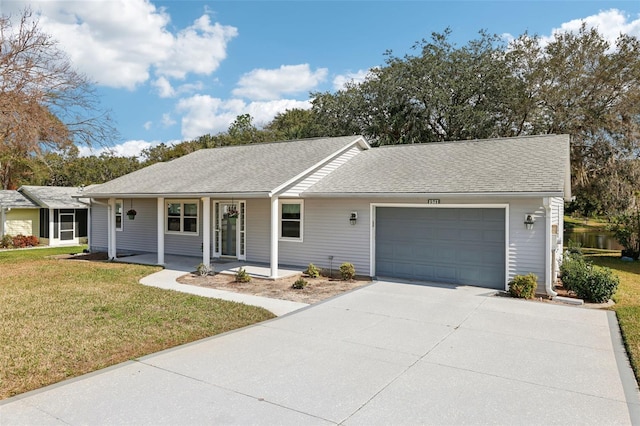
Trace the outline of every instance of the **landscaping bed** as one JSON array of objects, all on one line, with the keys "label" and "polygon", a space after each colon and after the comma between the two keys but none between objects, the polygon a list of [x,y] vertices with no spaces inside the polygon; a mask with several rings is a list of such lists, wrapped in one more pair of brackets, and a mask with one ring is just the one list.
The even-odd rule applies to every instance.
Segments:
[{"label": "landscaping bed", "polygon": [[[235,275],[219,273],[213,275],[201,276],[196,273],[190,273],[178,278],[179,284],[194,285],[247,294],[311,304],[371,283],[370,278],[358,278],[351,280],[330,279],[326,277],[310,278],[300,274],[289,277],[273,280],[257,278],[253,278],[248,283],[236,282]],[[301,289],[295,289],[291,287],[300,277],[307,281],[307,285]]]}]

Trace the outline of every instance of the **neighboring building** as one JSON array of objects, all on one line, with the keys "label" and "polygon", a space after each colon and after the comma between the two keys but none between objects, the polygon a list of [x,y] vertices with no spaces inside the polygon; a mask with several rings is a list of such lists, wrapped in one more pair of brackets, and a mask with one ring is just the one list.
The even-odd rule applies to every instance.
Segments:
[{"label": "neighboring building", "polygon": [[7,235],[15,236],[20,234],[27,236],[38,235],[39,231],[39,207],[37,204],[25,197],[19,192],[15,190],[2,190],[0,193],[0,237]]},{"label": "neighboring building", "polygon": [[[200,150],[169,162],[156,164],[84,191],[83,196],[92,198],[91,250],[108,252],[110,259],[118,253],[157,253],[157,263],[163,265],[165,254],[197,256],[206,264],[213,258],[229,258],[270,264],[272,277],[278,277],[278,265],[335,267],[351,261],[359,274],[507,289],[508,280],[517,274],[536,273],[540,290],[552,294],[552,283],[556,274],[554,258],[562,247],[563,200],[570,196],[569,135],[540,136],[394,146],[372,149],[362,136],[313,139]],[[134,220],[126,219],[126,210],[137,210]]]},{"label": "neighboring building", "polygon": [[0,235],[16,235],[37,236],[41,244],[53,246],[86,243],[88,234],[88,212],[89,204],[83,200],[76,198],[80,193],[80,188],[74,187],[23,186],[16,191],[0,191]]}]

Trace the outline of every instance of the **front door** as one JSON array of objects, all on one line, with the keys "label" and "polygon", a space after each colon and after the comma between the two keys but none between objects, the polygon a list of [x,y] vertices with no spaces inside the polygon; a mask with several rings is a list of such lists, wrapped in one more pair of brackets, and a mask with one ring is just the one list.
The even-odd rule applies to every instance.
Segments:
[{"label": "front door", "polygon": [[215,202],[214,251],[216,257],[231,257],[245,260],[245,211],[246,205],[244,201],[222,201]]},{"label": "front door", "polygon": [[59,234],[60,240],[65,241],[73,240],[75,237],[75,228],[74,224],[75,222],[75,217],[74,213],[60,213],[59,217],[60,229]]}]

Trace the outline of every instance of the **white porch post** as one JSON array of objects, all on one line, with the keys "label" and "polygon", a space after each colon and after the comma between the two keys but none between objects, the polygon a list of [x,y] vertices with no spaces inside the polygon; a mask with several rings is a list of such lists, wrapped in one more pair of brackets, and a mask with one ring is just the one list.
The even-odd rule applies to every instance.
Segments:
[{"label": "white porch post", "polygon": [[274,195],[271,199],[271,229],[270,242],[270,278],[278,278],[278,241],[279,237],[278,232],[279,227],[278,226],[279,221],[278,214],[278,197]]},{"label": "white porch post", "polygon": [[4,207],[0,207],[0,238],[4,236],[5,222],[5,209]]},{"label": "white porch post", "polygon": [[48,225],[49,231],[49,244],[47,245],[51,246],[54,245],[53,238],[54,240],[54,227],[55,217],[54,219],[55,210],[53,209],[49,209],[49,221]]},{"label": "white porch post", "polygon": [[211,261],[211,256],[210,252],[211,244],[211,201],[210,197],[202,197],[203,205],[203,239],[202,256],[203,258],[202,263],[205,265],[209,265]]},{"label": "white porch post", "polygon": [[116,238],[116,217],[115,198],[109,198],[108,205],[108,218],[109,216],[108,225],[108,236],[109,234],[108,243],[108,255],[109,259],[116,259],[117,255]]},{"label": "white porch post", "polygon": [[158,198],[157,201],[157,265],[164,265],[165,262],[164,257],[164,251],[165,247],[164,240],[164,208],[165,210],[164,202],[164,198]]}]

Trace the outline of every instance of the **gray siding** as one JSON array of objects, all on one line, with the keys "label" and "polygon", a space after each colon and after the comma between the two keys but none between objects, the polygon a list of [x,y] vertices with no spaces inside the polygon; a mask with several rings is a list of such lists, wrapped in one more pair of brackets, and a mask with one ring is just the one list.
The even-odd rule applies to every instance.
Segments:
[{"label": "gray siding", "polygon": [[[108,211],[107,206],[99,204],[93,203],[91,205],[89,222],[90,221],[89,249],[93,252],[106,252],[108,248],[108,237],[107,220]],[[107,203],[107,199],[97,201]]]},{"label": "gray siding", "polygon": [[[343,262],[352,262],[358,274],[369,275],[370,269],[371,203],[387,203],[400,204],[407,203],[424,204],[425,199],[328,199],[312,198],[304,200],[304,238],[302,242],[279,241],[279,264],[305,266],[311,262],[322,268],[328,268],[330,264],[329,256],[333,256],[332,266],[336,268]],[[511,279],[515,274],[535,273],[543,291],[545,276],[545,237],[543,198],[527,198],[515,199],[508,202],[498,199],[489,199],[441,198],[440,204],[509,204],[508,247],[507,258],[508,262],[507,279]],[[156,252],[156,199],[146,200],[134,200],[134,208],[139,211],[135,221],[124,219],[124,230],[117,233],[117,251]],[[247,261],[268,263],[270,242],[270,199],[248,199],[246,212]],[[200,232],[198,236],[177,235],[165,234],[165,253],[200,257],[202,253],[202,223],[200,223]],[[91,240],[92,251],[98,248],[105,251],[107,247],[106,206],[94,205],[92,209]],[[527,230],[524,225],[524,216],[528,213],[533,213],[536,221],[533,230]],[[359,213],[356,225],[349,224],[349,216],[352,211]],[[558,203],[554,211],[560,215],[556,220],[562,220]],[[130,200],[124,200],[125,210],[129,208]]]},{"label": "gray siding", "polygon": [[[370,249],[369,224],[369,201],[353,199],[307,199],[304,203],[304,233],[302,242],[286,241],[279,241],[280,253],[280,263],[284,264],[305,266],[311,263],[323,268],[329,268],[331,263],[328,256],[333,256],[332,265],[334,269],[344,262],[349,262],[354,265],[357,274],[369,275],[369,253]],[[356,225],[350,225],[349,218],[351,211],[357,211],[358,217]]]},{"label": "gray siding", "polygon": [[256,262],[268,263],[270,259],[269,249],[270,249],[270,199],[248,199],[246,206],[246,251],[247,261]]},{"label": "gray siding", "polygon": [[[123,199],[123,208],[122,231],[116,231],[116,248],[118,253],[139,252],[157,252],[156,210],[156,199],[137,199],[133,200],[127,199]],[[125,213],[133,207],[137,212],[134,220],[129,220]]]}]

